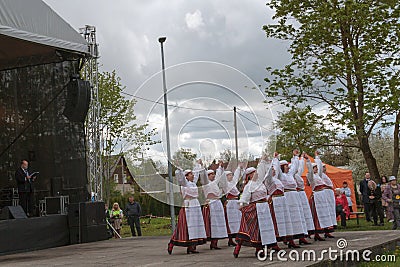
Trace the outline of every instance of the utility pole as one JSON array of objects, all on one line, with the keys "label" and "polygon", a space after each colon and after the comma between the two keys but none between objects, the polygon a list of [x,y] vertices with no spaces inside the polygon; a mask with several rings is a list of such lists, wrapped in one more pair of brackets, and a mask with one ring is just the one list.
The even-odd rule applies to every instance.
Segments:
[{"label": "utility pole", "polygon": [[165,116],[167,147],[168,168],[169,186],[169,195],[171,222],[172,232],[174,232],[175,228],[175,221],[174,198],[174,194],[173,181],[172,172],[171,153],[170,146],[169,127],[168,114],[167,91],[166,85],[165,68],[164,55],[163,44],[166,40],[166,37],[161,37],[157,40],[160,42],[161,48],[162,71],[163,86],[164,96],[164,106]]},{"label": "utility pole", "polygon": [[238,145],[238,141],[237,128],[237,115],[236,106],[234,106],[234,122],[235,138],[235,145],[236,161],[236,166],[239,162]]}]

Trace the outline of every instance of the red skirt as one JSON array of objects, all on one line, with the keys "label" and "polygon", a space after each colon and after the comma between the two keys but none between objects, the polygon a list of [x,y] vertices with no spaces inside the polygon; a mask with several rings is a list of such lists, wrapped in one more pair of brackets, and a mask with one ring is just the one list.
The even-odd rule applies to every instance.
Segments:
[{"label": "red skirt", "polygon": [[259,232],[258,219],[257,214],[256,203],[250,203],[249,205],[242,207],[241,212],[242,210],[242,216],[239,231],[236,236],[236,240],[244,245],[247,245],[255,247],[262,247],[261,237]]},{"label": "red skirt", "polygon": [[211,230],[210,213],[210,209],[208,204],[207,204],[202,207],[202,210],[203,218],[204,222],[205,230],[208,242],[210,239],[211,241]]},{"label": "red skirt", "polygon": [[186,247],[199,245],[204,244],[208,241],[204,238],[200,239],[195,239],[189,240],[189,236],[186,218],[185,209],[183,206],[180,210],[178,217],[178,222],[175,230],[172,236],[170,241],[173,245]]},{"label": "red skirt", "polygon": [[325,228],[321,228],[319,221],[317,212],[313,195],[311,195],[310,200],[310,206],[314,224],[315,229],[314,232],[316,234],[323,233],[327,233],[334,232],[334,228],[332,227]]}]

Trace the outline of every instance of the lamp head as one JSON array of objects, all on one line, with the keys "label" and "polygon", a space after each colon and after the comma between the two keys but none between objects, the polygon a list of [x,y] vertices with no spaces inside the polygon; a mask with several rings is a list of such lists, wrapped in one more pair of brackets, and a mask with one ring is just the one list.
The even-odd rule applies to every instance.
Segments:
[{"label": "lamp head", "polygon": [[166,37],[159,37],[158,41],[161,43],[164,43],[166,41]]}]

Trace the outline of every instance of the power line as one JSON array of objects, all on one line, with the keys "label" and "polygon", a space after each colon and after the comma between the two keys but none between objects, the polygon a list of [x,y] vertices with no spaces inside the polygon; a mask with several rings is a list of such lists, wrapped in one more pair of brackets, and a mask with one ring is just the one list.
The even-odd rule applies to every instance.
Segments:
[{"label": "power line", "polygon": [[[230,112],[234,109],[208,109],[194,108],[181,106],[170,104],[166,105],[169,106],[177,108],[193,110],[204,111],[222,112]],[[157,104],[164,105],[164,103],[148,99],[134,95],[129,93],[124,92],[120,92],[123,94],[139,99],[149,102]]]},{"label": "power line", "polygon": [[[192,110],[204,111],[219,112],[231,112],[234,110],[232,109],[208,109],[194,108],[169,104],[167,105],[176,108],[178,108]],[[161,105],[164,105],[164,103],[148,99],[141,97],[125,92],[120,92],[123,94],[139,99],[149,102]],[[267,131],[271,131],[270,130],[262,126],[258,123],[252,120],[246,116],[238,112],[237,112],[239,115],[252,123]],[[273,119],[265,117],[266,116],[256,115],[249,111],[244,110],[239,108],[236,108],[242,111],[253,115],[259,117],[261,117],[265,119],[273,121]],[[193,126],[186,126],[185,127],[201,128],[205,128],[207,127]],[[147,121],[146,123],[151,123]],[[162,124],[160,123],[155,123],[158,124]],[[210,128],[212,127],[208,127],[206,128]]]},{"label": "power line", "polygon": [[238,112],[236,113],[238,114],[242,117],[246,119],[254,124],[267,131],[271,131],[270,130],[262,126],[258,123],[250,119],[244,115]]},{"label": "power line", "polygon": [[242,111],[248,113],[257,117],[259,117],[269,120],[274,121],[274,119],[270,118],[260,115],[254,113],[249,111],[245,110],[242,109],[237,107],[237,109]]}]

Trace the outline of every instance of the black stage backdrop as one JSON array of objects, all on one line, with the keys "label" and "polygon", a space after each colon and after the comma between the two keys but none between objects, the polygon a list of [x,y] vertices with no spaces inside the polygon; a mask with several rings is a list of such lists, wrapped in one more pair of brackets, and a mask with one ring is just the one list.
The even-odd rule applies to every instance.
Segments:
[{"label": "black stage backdrop", "polygon": [[[85,143],[84,122],[77,123],[71,122],[63,115],[67,93],[65,87],[73,75],[79,73],[78,66],[78,61],[64,61],[64,62],[18,68],[0,71],[0,208],[11,204],[11,189],[17,187],[14,178],[14,172],[19,167],[21,159],[27,159],[30,163],[30,170],[41,172],[36,181],[36,204],[46,196],[51,195],[51,185],[54,178],[63,183],[56,191],[63,195],[70,195],[70,203],[88,200],[85,149]],[[43,110],[41,117],[36,118]]]},{"label": "black stage backdrop", "polygon": [[70,244],[70,239],[67,215],[53,215],[51,216],[23,219],[6,220],[0,221],[0,255],[28,251],[36,250],[54,247],[66,245]]}]

